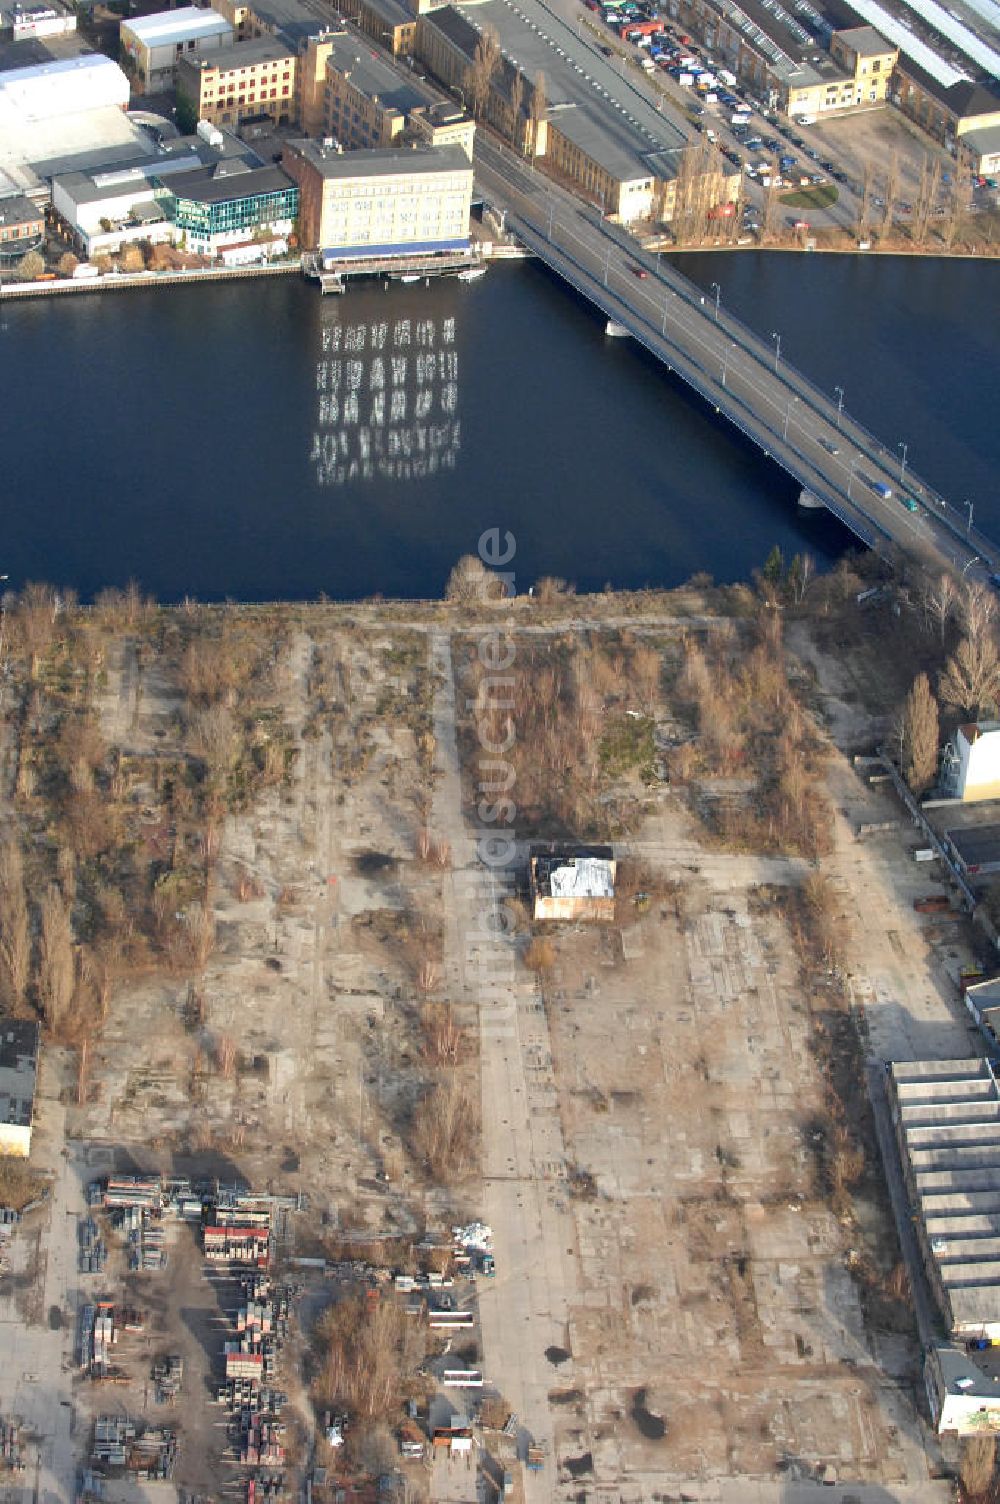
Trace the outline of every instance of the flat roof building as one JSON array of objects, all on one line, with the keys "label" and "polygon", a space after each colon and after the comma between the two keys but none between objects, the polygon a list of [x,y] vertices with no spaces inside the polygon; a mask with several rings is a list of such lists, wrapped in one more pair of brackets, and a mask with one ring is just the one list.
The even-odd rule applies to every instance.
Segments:
[{"label": "flat roof building", "polygon": [[1000,823],[986,824],[951,828],[945,832],[944,839],[964,874],[971,878],[983,878],[1000,872]]},{"label": "flat roof building", "polygon": [[22,195],[14,195],[0,200],[0,263],[7,264],[20,260],[28,251],[40,248],[44,239],[44,212],[34,203]]},{"label": "flat roof building", "polygon": [[925,1270],[947,1328],[955,1341],[1000,1338],[1000,1091],[990,1065],[983,1059],[893,1063],[888,1070],[887,1082],[896,1136]]},{"label": "flat roof building", "polygon": [[244,245],[257,237],[286,242],[298,212],[299,190],[295,182],[276,165],[252,168],[239,162],[221,162],[213,167],[201,167],[192,172],[173,174],[162,183],[167,214],[183,234],[185,246],[200,254],[215,255],[226,246]]},{"label": "flat roof building", "polygon": [[245,0],[213,0],[213,9],[227,20],[233,29],[236,42],[267,36],[281,38],[296,52],[301,51],[308,40],[325,34],[337,22],[321,19],[301,0]]},{"label": "flat roof building", "polygon": [[963,132],[961,139],[963,147],[970,155],[970,167],[976,173],[987,177],[996,176],[1000,171],[1000,124]]},{"label": "flat roof building", "polygon": [[192,5],[123,21],[120,30],[122,52],[144,89],[152,91],[173,85],[175,67],[181,58],[194,53],[202,54],[233,44],[233,28],[226,19],[215,11]]},{"label": "flat roof building", "polygon": [[533,853],[528,864],[534,920],[583,920],[612,922],[615,916],[615,894],[616,864],[611,847],[595,847],[575,850],[549,848]]},{"label": "flat roof building", "polygon": [[37,1022],[0,1016],[0,1154],[26,1158],[30,1152],[39,1045],[39,1026]]},{"label": "flat roof building", "polygon": [[47,0],[47,3],[31,4],[15,3],[1,12],[0,19],[5,26],[9,26],[12,38],[15,42],[31,38],[47,38],[69,35],[77,30],[77,20],[75,11],[60,0]]},{"label": "flat roof building", "polygon": [[310,139],[291,142],[282,163],[299,186],[301,238],[305,247],[319,249],[326,264],[342,261],[467,250],[469,243],[469,222],[472,188],[472,166],[464,151],[455,146],[427,149],[399,149],[341,152]]},{"label": "flat roof building", "polygon": [[58,59],[0,72],[0,132],[4,127],[4,116],[15,113],[31,123],[106,107],[127,108],[130,96],[129,82],[123,70],[110,59],[100,54],[85,54]]},{"label": "flat roof building", "polygon": [[[483,118],[519,150],[534,157],[543,170],[547,166],[621,221],[675,217],[677,181],[689,142],[687,132],[668,107],[659,109],[552,11],[533,0],[488,0],[468,7],[448,5],[419,16],[416,53],[435,77],[453,91],[468,90],[468,72],[484,27],[494,27],[503,53],[482,106]],[[698,172],[699,187],[714,205],[737,196],[739,177],[716,152],[711,166]],[[544,76],[544,107],[532,108],[539,77]]]},{"label": "flat roof building", "polygon": [[345,32],[327,39],[324,134],[332,137],[347,149],[388,147],[403,134],[410,111],[435,104],[440,96],[418,79],[395,68],[356,36]]},{"label": "flat roof building", "polygon": [[828,114],[873,107],[885,102],[898,48],[867,26],[836,30],[809,4],[787,9],[763,0],[679,0],[679,19],[768,104],[791,115]]},{"label": "flat roof building", "polygon": [[[45,195],[47,181],[54,173],[133,156],[150,156],[156,150],[150,137],[128,118],[129,82],[122,69],[108,58],[94,54],[73,54],[0,70],[0,196],[17,193],[39,198]],[[10,45],[11,55],[38,56],[43,44],[30,41]]]},{"label": "flat roof building", "polygon": [[218,49],[206,55],[184,56],[177,64],[176,82],[179,114],[189,130],[200,119],[216,125],[238,128],[245,119],[266,114],[278,125],[288,125],[296,117],[297,59],[291,48],[279,38],[261,37]]},{"label": "flat roof building", "polygon": [[924,1377],[932,1418],[939,1433],[970,1435],[1000,1429],[1000,1379],[985,1373],[968,1353],[956,1347],[934,1346],[925,1355]]},{"label": "flat roof building", "polygon": [[356,23],[360,29],[396,56],[405,56],[413,53],[416,29],[416,14],[398,0],[341,0],[339,8],[342,14]]},{"label": "flat roof building", "polygon": [[[954,740],[946,746],[942,763],[942,781],[950,794],[966,802],[1000,798],[1000,722],[986,719],[976,722],[964,723],[957,728]],[[997,128],[997,143],[1000,148],[1000,128]]]}]

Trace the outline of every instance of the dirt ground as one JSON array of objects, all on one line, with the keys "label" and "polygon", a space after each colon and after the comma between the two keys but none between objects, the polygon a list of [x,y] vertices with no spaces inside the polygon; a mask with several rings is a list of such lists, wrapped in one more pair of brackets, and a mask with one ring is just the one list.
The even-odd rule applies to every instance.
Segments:
[{"label": "dirt ground", "polygon": [[[954,979],[970,948],[963,930],[921,920],[911,902],[930,880],[913,862],[908,830],[859,842],[860,824],[894,818],[885,791],[867,786],[841,752],[872,736],[866,689],[800,633],[797,674],[821,721],[823,781],[834,805],[832,850],[821,862],[855,931],[855,953],[839,1013],[824,976],[805,976],[787,902],[814,868],[805,856],[733,854],[695,822],[686,792],[647,770],[633,780],[617,855],[650,871],[653,901],[626,905],[615,926],[553,931],[554,961],[537,975],[520,960],[529,932],[491,928],[497,895],[484,887],[459,762],[465,629],[416,608],[391,623],[366,610],[291,614],[257,699],[281,719],[290,750],[287,776],[223,820],[210,895],[216,943],[200,973],[140,975],[114,990],[82,1092],[52,1051],[39,1148],[55,1175],[48,1268],[28,1281],[29,1240],[17,1255],[25,1284],[0,1292],[0,1321],[36,1349],[17,1366],[23,1375],[43,1363],[66,1420],[50,1464],[67,1482],[107,1394],[69,1379],[77,1309],[100,1293],[148,1311],[147,1329],[120,1348],[131,1383],[112,1399],[159,1421],[146,1379],[157,1353],[184,1354],[177,1487],[202,1495],[226,1490],[224,1413],[209,1403],[236,1289],[208,1278],[192,1231],[179,1226],[165,1273],[127,1276],[119,1249],[102,1277],[77,1275],[74,1245],[84,1183],[115,1165],[187,1175],[211,1173],[306,1200],[282,1253],[317,1254],[396,1234],[405,1241],[476,1215],[494,1224],[498,1275],[477,1285],[483,1372],[515,1412],[512,1447],[542,1444],[545,1469],[517,1477],[525,1499],[731,1497],[742,1487],[780,1490],[824,1477],[931,1501],[942,1496],[940,1452],[924,1421],[916,1342],[905,1312],[880,1293],[898,1255],[877,1168],[869,1150],[849,1216],[835,1210],[819,1169],[832,1040],[854,1038],[851,1006],[863,1015],[872,1053],[967,1053]],[[463,1031],[457,1072],[481,1100],[482,1147],[470,1112],[471,1169],[429,1178],[412,1142],[413,1109],[430,1076],[419,1011],[426,1000],[451,1002]],[[170,752],[184,708],[172,678],[125,633],[108,656],[97,706],[104,738],[138,763]],[[631,604],[627,621],[637,643],[678,663],[679,642],[713,617]],[[647,682],[653,763],[679,733],[674,705]],[[424,1479],[434,1498],[456,1496],[469,1483],[461,1467],[436,1465]],[[308,1401],[291,1361],[281,1381],[303,1426],[310,1426]],[[631,717],[614,636],[608,662],[622,726]],[[31,1403],[31,1384],[0,1379],[0,1412]],[[589,603],[585,631],[618,633]],[[52,1306],[65,1313],[56,1337],[43,1333]],[[560,606],[559,640],[580,629]],[[496,994],[480,982],[499,961]],[[419,853],[426,828],[438,853]]]}]

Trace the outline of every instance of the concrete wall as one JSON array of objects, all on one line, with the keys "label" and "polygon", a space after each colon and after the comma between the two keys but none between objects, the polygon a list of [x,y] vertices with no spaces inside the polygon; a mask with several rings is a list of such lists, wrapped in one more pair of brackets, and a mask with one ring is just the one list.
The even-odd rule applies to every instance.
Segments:
[{"label": "concrete wall", "polygon": [[31,1128],[27,1126],[0,1124],[0,1155],[23,1158],[27,1158],[30,1152]]},{"label": "concrete wall", "polygon": [[534,918],[538,920],[601,922],[613,922],[615,917],[615,902],[612,898],[553,897],[539,894],[535,897]]}]

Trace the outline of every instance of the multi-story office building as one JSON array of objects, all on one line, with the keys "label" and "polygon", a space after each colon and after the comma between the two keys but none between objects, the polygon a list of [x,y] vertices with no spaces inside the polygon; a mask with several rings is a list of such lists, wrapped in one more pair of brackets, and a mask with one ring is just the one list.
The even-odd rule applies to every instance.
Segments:
[{"label": "multi-story office building", "polygon": [[671,0],[670,13],[762,98],[791,116],[818,115],[873,108],[885,103],[898,49],[868,25],[835,31],[810,7],[793,12],[763,0]]},{"label": "multi-story office building", "polygon": [[433,146],[458,145],[472,161],[475,132],[475,122],[465,110],[451,101],[443,101],[429,106],[418,106],[410,111],[407,124],[407,135],[412,140]]},{"label": "multi-story office building", "polygon": [[0,200],[0,265],[8,266],[22,258],[28,251],[40,248],[44,239],[44,215],[38,206],[22,195],[13,195]]},{"label": "multi-story office building", "polygon": [[143,89],[148,91],[172,87],[176,65],[182,57],[192,54],[203,54],[231,44],[233,40],[232,26],[216,11],[194,5],[122,21],[120,33],[122,51]]},{"label": "multi-story office building", "polygon": [[470,7],[448,5],[420,16],[417,29],[417,54],[431,73],[463,98],[467,92],[483,27],[492,26],[500,39],[501,55],[479,105],[483,118],[507,140],[626,224],[646,219],[669,222],[695,202],[708,213],[738,196],[740,178],[717,152],[684,158],[690,142],[678,119],[666,109],[658,109],[576,35],[575,30],[534,0],[486,0]]},{"label": "multi-story office building", "polygon": [[331,136],[345,148],[373,148],[389,146],[403,134],[410,111],[436,103],[438,96],[417,79],[395,68],[357,37],[344,32],[326,39],[323,134]]},{"label": "multi-story office building", "polygon": [[416,15],[398,0],[342,0],[339,7],[342,14],[356,23],[360,29],[397,56],[409,55],[413,52],[416,28]]},{"label": "multi-story office building", "polygon": [[171,175],[163,184],[166,212],[182,234],[185,247],[202,255],[215,255],[238,248],[247,248],[247,259],[258,259],[249,254],[250,248],[269,240],[276,254],[286,246],[299,210],[299,189],[286,173],[276,166],[249,168],[240,163],[221,163],[212,168],[201,168],[191,173]]},{"label": "multi-story office building", "polygon": [[283,41],[272,38],[260,38],[225,48],[201,57],[185,57],[177,66],[178,111],[182,128],[191,129],[198,120],[206,120],[216,125],[237,128],[249,117],[268,115],[277,125],[287,125],[297,119],[297,57]]},{"label": "multi-story office building", "polygon": [[304,247],[319,249],[326,261],[465,250],[469,243],[469,217],[472,187],[472,165],[462,148],[455,146],[430,149],[397,149],[342,152],[316,141],[304,140],[291,143],[282,163],[300,188],[300,231]]}]

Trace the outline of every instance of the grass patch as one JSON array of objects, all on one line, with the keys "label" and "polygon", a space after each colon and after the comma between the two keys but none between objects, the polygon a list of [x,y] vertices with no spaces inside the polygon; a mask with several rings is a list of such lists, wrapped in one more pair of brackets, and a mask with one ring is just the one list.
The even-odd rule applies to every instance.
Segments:
[{"label": "grass patch", "polygon": [[839,195],[838,187],[831,182],[806,189],[800,189],[780,194],[780,203],[795,208],[818,210],[828,208],[837,202]]},{"label": "grass patch", "polygon": [[646,716],[622,715],[611,720],[600,743],[599,759],[602,770],[613,778],[635,769],[651,774],[655,753],[653,736],[654,724],[652,719]]},{"label": "grass patch", "polygon": [[0,1205],[18,1212],[41,1195],[46,1185],[46,1178],[30,1168],[24,1160],[11,1158],[0,1158]]}]

